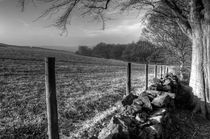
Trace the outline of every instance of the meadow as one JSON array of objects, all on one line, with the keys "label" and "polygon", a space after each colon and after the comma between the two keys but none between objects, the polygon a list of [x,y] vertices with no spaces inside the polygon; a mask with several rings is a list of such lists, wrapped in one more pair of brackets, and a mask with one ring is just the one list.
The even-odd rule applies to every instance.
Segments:
[{"label": "meadow", "polygon": [[[126,67],[127,63],[122,61],[80,56],[68,51],[52,50],[48,49],[24,47],[6,46],[0,46],[0,138],[18,138],[22,139],[27,138],[47,138],[47,129],[45,87],[45,73],[44,57],[56,57],[56,87],[58,108],[59,130],[61,138],[86,138],[90,135],[97,135],[100,130],[106,123],[114,113],[118,111],[120,103],[119,102],[125,94],[126,86]],[[131,79],[132,91],[143,90],[145,86],[144,78],[145,80],[144,65],[132,63],[132,72]],[[151,81],[153,77],[153,66],[150,66],[149,71],[149,80]]]}]

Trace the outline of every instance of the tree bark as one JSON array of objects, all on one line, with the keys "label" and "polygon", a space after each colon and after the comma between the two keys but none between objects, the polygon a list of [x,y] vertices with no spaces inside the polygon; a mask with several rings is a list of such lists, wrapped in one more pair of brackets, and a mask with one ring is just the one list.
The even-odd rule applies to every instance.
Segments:
[{"label": "tree bark", "polygon": [[180,72],[180,80],[183,80],[183,74],[184,62],[182,61],[180,61],[180,70],[179,68]]},{"label": "tree bark", "polygon": [[208,116],[210,109],[208,105],[209,105],[210,101],[210,97],[209,93],[210,89],[209,90],[210,84],[209,86],[210,80],[210,25],[205,23],[201,23],[203,24],[198,24],[193,28],[192,33],[192,44],[193,42],[192,49],[192,59],[191,70],[190,85],[192,88],[197,101],[196,102],[196,111],[201,109],[201,111],[204,116]]},{"label": "tree bark", "polygon": [[196,99],[195,100],[196,108],[195,106],[194,112],[201,111],[202,115],[209,119],[210,105],[209,107],[210,97],[210,88],[209,90],[210,84],[210,32],[210,1],[208,0],[191,0],[190,7],[191,7],[190,14],[191,29],[192,49],[192,57],[191,70],[190,85],[192,88],[192,90]]}]

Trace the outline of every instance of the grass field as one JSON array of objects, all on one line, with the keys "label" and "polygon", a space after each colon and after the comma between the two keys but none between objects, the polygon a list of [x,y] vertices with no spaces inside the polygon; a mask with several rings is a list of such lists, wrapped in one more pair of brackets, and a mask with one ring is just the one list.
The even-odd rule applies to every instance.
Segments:
[{"label": "grass field", "polygon": [[[125,93],[126,73],[126,63],[122,61],[102,59],[75,55],[74,53],[62,51],[27,47],[0,46],[0,138],[18,138],[22,139],[27,138],[46,138],[47,132],[46,106],[45,101],[44,67],[44,57],[56,57],[56,83],[58,107],[59,128],[61,138],[87,138],[87,132],[92,135],[96,135],[113,114],[118,111],[118,101],[122,98]],[[144,89],[144,66],[139,64],[132,64],[132,90]],[[153,73],[153,67],[151,67],[149,73]],[[151,81],[153,75],[151,74],[150,79]]]}]

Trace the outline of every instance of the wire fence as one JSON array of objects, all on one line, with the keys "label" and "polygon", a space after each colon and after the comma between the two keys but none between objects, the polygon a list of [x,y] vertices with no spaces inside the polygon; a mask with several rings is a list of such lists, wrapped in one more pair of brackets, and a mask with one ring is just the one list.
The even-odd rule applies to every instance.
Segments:
[{"label": "wire fence", "polygon": [[[0,76],[12,76],[33,75],[39,75],[44,74],[44,60],[34,59],[24,59],[6,58],[0,58],[1,63]],[[88,66],[86,67],[93,66],[97,68],[99,68],[96,66],[99,66],[105,68],[104,70],[100,69],[102,73],[103,72],[109,70],[109,68],[116,68],[117,66],[117,70],[122,70],[126,69],[127,65],[127,63],[126,62],[116,65],[118,64],[111,64],[97,63],[89,62],[91,63],[86,62],[70,61],[63,60],[59,60],[57,61],[56,62],[56,72],[60,74],[61,73],[77,73],[81,72],[83,73],[85,71],[81,71],[82,67],[83,66],[83,67]],[[142,70],[142,68],[141,66],[145,64],[137,64],[133,63],[132,66],[132,70]],[[72,66],[77,66],[78,68],[77,70],[73,70]],[[88,72],[96,72],[91,70],[91,71]],[[82,66],[78,66],[81,65],[83,65]]]},{"label": "wire fence", "polygon": [[[63,60],[58,59],[55,64],[56,86],[58,106],[58,114],[60,134],[67,136],[79,130],[86,121],[99,113],[103,113],[110,109],[122,98],[125,93],[126,88],[127,62],[114,64],[86,62],[82,62]],[[22,135],[28,136],[29,131],[37,134],[37,138],[46,137],[47,129],[47,121],[45,95],[45,64],[44,60],[38,59],[24,59],[0,58],[0,92],[1,90],[0,99],[1,110],[0,115],[0,138],[2,137],[21,136],[23,139]],[[137,89],[145,87],[145,66],[142,64],[137,64],[133,63],[131,67],[131,91],[136,91]],[[154,76],[154,65],[150,65],[148,69],[149,77],[150,82]],[[158,68],[158,77],[160,77],[160,68]],[[113,110],[110,114],[114,114]]]}]

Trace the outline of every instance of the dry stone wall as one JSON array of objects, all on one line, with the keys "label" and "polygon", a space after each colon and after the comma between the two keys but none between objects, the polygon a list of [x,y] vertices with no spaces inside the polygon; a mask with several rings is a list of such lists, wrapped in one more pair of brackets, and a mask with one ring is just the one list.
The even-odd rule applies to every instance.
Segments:
[{"label": "dry stone wall", "polygon": [[189,88],[184,90],[182,85],[179,81],[177,77],[172,74],[167,74],[164,79],[154,79],[154,84],[150,86],[148,90],[138,93],[139,95],[130,94],[122,99],[122,105],[121,112],[114,116],[111,120],[109,124],[104,128],[103,128],[99,134],[98,139],[158,139],[167,138],[166,128],[170,127],[170,124],[172,124],[170,116],[173,112],[175,108],[178,104],[182,106],[187,105],[192,103],[190,98],[192,98]]}]

